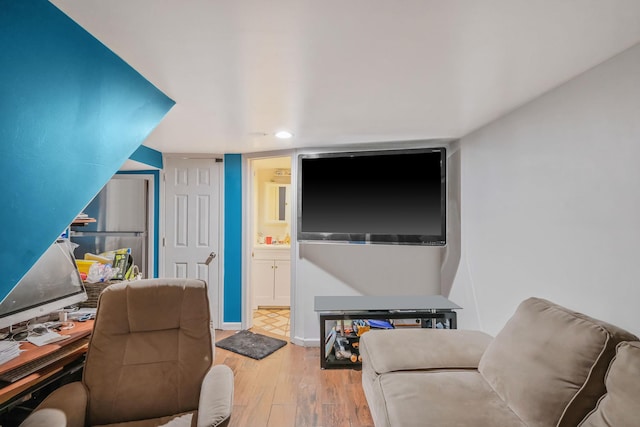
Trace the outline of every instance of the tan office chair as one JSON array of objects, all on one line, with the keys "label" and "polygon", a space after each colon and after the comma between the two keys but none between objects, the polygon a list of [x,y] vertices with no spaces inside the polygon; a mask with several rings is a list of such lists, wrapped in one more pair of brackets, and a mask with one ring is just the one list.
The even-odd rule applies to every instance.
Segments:
[{"label": "tan office chair", "polygon": [[[143,427],[160,426],[223,426],[227,424],[231,413],[233,390],[233,374],[229,367],[222,365],[213,366],[214,332],[211,324],[206,285],[203,281],[188,279],[149,279],[139,281],[118,283],[108,287],[100,294],[94,330],[90,339],[82,381],[67,384],[51,393],[24,422],[22,426],[54,426],[58,425],[78,427],[93,426]],[[55,424],[56,420],[66,419],[66,423]]]}]

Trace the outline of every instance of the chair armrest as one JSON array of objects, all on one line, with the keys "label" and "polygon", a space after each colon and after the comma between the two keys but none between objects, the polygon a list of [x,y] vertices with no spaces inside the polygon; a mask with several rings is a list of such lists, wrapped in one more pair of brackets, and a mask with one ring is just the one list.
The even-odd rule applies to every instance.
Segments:
[{"label": "chair armrest", "polygon": [[234,383],[234,378],[232,370],[227,365],[215,365],[207,373],[202,383],[199,401],[197,427],[213,427],[225,425],[225,423],[230,417],[233,403]]},{"label": "chair armrest", "polygon": [[69,427],[85,427],[85,421],[88,397],[87,389],[81,382],[77,381],[65,385],[55,390],[41,402],[19,427],[35,427],[39,426],[56,427],[60,426]]},{"label": "chair armrest", "polygon": [[361,336],[359,345],[364,364],[368,369],[380,374],[397,371],[414,370],[459,369],[477,369],[481,357],[492,339],[491,335],[478,331],[450,329],[442,330],[421,328],[411,329],[379,330],[367,332]]},{"label": "chair armrest", "polygon": [[60,410],[48,408],[44,408],[33,412],[20,424],[20,427],[65,427],[67,426],[65,413]]}]

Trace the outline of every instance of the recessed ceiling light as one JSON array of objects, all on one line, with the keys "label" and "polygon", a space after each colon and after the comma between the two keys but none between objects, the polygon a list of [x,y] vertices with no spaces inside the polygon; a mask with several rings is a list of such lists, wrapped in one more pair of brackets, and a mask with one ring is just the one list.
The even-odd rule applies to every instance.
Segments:
[{"label": "recessed ceiling light", "polygon": [[283,130],[276,133],[275,134],[276,137],[282,139],[288,139],[292,137],[293,135],[292,133]]}]

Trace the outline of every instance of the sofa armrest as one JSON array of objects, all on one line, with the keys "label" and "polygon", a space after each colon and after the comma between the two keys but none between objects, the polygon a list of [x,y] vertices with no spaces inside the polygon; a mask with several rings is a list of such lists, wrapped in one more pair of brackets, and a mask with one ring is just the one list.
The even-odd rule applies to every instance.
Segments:
[{"label": "sofa armrest", "polygon": [[60,426],[71,427],[84,427],[85,423],[88,395],[86,387],[80,382],[76,381],[65,385],[55,390],[41,402],[19,427],[35,427],[39,426],[56,427]]},{"label": "sofa armrest", "polygon": [[234,384],[234,378],[232,370],[227,365],[215,365],[207,373],[203,381],[200,394],[198,412],[197,427],[213,427],[226,425],[231,414],[233,402]]},{"label": "sofa armrest", "polygon": [[378,330],[366,332],[360,339],[360,353],[363,357],[363,361],[373,372],[380,374],[397,371],[414,370],[459,369],[476,369],[483,354],[492,339],[491,335],[478,331],[450,329],[444,330],[420,328],[412,329]]}]

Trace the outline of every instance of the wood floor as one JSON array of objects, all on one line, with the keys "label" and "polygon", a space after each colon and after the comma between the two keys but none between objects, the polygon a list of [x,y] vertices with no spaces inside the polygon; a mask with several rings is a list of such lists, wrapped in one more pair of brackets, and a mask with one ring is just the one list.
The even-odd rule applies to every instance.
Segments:
[{"label": "wood floor", "polygon": [[[235,379],[234,405],[229,427],[374,427],[361,384],[361,371],[349,369],[334,369],[324,370],[320,369],[319,348],[302,347],[289,343],[285,347],[261,360],[256,360],[216,347],[215,364],[225,364],[233,370]],[[216,330],[216,341],[231,335],[236,331]],[[252,330],[269,335],[269,333],[258,330]]]}]

